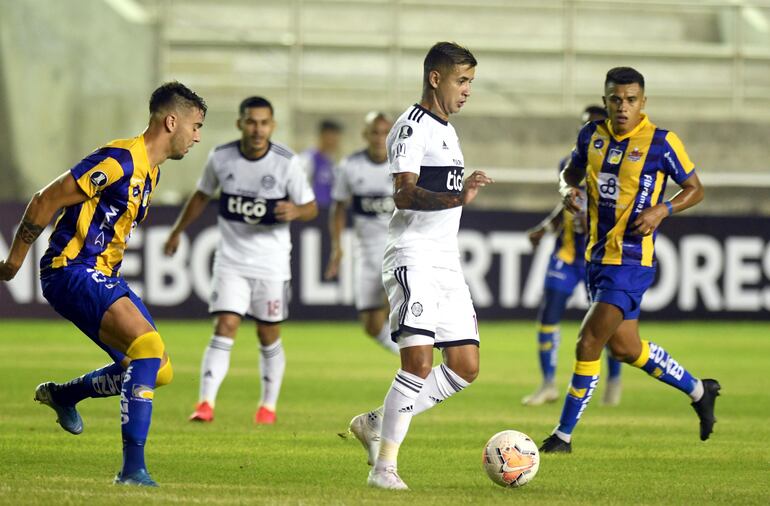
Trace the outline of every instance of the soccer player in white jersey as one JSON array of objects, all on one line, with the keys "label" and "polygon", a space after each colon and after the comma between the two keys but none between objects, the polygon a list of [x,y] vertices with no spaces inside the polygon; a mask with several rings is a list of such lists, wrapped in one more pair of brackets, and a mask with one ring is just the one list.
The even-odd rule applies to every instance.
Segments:
[{"label": "soccer player in white jersey", "polygon": [[270,141],[275,125],[272,104],[262,97],[249,97],[240,103],[237,125],[242,134],[240,139],[217,147],[210,154],[196,191],[187,202],[176,222],[165,245],[166,254],[171,255],[177,250],[183,230],[201,214],[212,196],[220,188],[218,226],[221,237],[216,250],[209,312],[215,316],[214,333],[202,359],[199,400],[190,421],[213,422],[217,392],[229,369],[230,354],[239,325],[245,316],[255,319],[260,346],[261,397],[254,421],[259,424],[275,423],[276,406],[284,373],[286,360],[280,337],[280,322],[287,318],[290,293],[290,265],[291,243],[289,225],[292,220],[309,221],[317,216],[315,197],[297,156],[284,146]]},{"label": "soccer player in white jersey", "polygon": [[355,303],[366,333],[391,352],[399,354],[398,347],[391,338],[390,327],[386,320],[388,314],[386,295],[383,288],[381,272],[384,252],[387,241],[388,225],[394,209],[392,183],[387,156],[386,137],[392,125],[391,121],[383,112],[373,111],[366,115],[363,135],[368,147],[345,158],[336,169],[332,194],[334,204],[331,209],[329,223],[331,250],[325,274],[325,279],[333,279],[337,277],[342,256],[341,237],[346,224],[347,208],[352,204],[353,219],[356,238],[355,265]]},{"label": "soccer player in white jersey", "polygon": [[[383,266],[383,282],[389,299],[391,332],[400,349],[401,365],[387,393],[383,407],[353,418],[349,429],[369,452],[369,462],[374,465],[367,478],[370,486],[387,489],[408,489],[397,473],[397,455],[413,416],[431,408],[469,385],[477,377],[479,364],[479,338],[475,312],[461,268],[457,236],[463,206],[473,201],[481,187],[493,182],[482,172],[476,171],[463,182],[464,160],[455,130],[448,122],[449,115],[460,111],[469,97],[477,63],[470,51],[454,43],[440,41],[430,49],[424,60],[423,91],[420,103],[409,107],[396,121],[387,138],[388,155],[393,179],[396,210],[391,218]],[[433,368],[433,347],[443,350],[443,363]]]}]

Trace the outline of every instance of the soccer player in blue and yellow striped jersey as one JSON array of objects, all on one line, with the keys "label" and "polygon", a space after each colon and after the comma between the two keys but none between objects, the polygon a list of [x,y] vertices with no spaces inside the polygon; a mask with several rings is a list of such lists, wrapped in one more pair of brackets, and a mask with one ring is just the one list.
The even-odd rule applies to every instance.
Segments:
[{"label": "soccer player in blue and yellow striped jersey", "polygon": [[[580,212],[573,213],[565,209],[560,202],[549,215],[539,224],[528,231],[529,240],[535,248],[546,232],[558,232],[556,242],[547,268],[544,286],[544,293],[538,316],[538,353],[543,382],[536,391],[524,397],[522,403],[528,406],[536,406],[556,401],[560,395],[554,381],[560,340],[560,323],[570,297],[578,284],[585,282],[585,244],[586,214],[582,206]],[[616,405],[620,402],[621,388],[621,363],[608,354],[607,361],[609,373],[604,392],[603,402],[607,405]],[[584,109],[581,119],[583,123],[606,120],[607,116],[604,106],[592,105]],[[570,157],[566,157],[559,163],[559,173],[564,169]]]},{"label": "soccer player in blue and yellow striped jersey", "polygon": [[[610,70],[606,75],[603,98],[610,118],[606,121],[588,123],[580,132],[569,163],[562,172],[560,189],[565,207],[574,212],[578,211],[579,186],[584,180],[587,192],[587,281],[591,304],[580,330],[574,371],[558,427],[544,442],[541,452],[571,452],[571,435],[598,383],[601,351],[607,343],[613,355],[689,395],[700,422],[700,439],[707,440],[713,429],[715,400],[721,387],[716,380],[696,378],[660,346],[639,337],[638,320],[642,296],[655,279],[654,241],[657,230],[666,217],[696,205],[703,199],[703,188],[682,143],[675,133],[656,127],[642,111],[646,101],[643,76],[633,68],[619,67]],[[682,189],[669,201],[663,199],[666,182],[670,176]]]},{"label": "soccer player in blue and yellow striped jersey", "polygon": [[0,262],[0,281],[13,279],[30,247],[58,210],[62,210],[56,222],[47,251],[41,260],[41,283],[44,296],[56,311],[72,322],[111,357],[111,363],[64,384],[45,382],[36,387],[35,400],[53,408],[62,428],[73,434],[81,433],[84,425],[75,405],[85,398],[120,396],[121,429],[123,442],[123,467],[114,480],[117,484],[157,486],[146,470],[144,449],[149,429],[155,387],[168,384],[173,376],[170,360],[152,318],[141,300],[130,288],[119,272],[127,242],[134,227],[145,219],[151,196],[160,178],[159,165],[168,159],[181,159],[199,138],[207,106],[200,97],[179,82],[171,82],[156,89],[150,100],[150,120],[145,132],[133,138],[113,141],[95,151],[34,195],[19,226],[6,260]]}]

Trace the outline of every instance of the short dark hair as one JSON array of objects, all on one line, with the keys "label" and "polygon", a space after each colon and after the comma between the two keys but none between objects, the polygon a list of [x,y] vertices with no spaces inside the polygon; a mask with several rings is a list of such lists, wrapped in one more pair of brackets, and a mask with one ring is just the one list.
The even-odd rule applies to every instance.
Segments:
[{"label": "short dark hair", "polygon": [[243,115],[248,108],[261,108],[259,107],[268,108],[270,111],[271,115],[274,115],[274,110],[272,104],[268,100],[263,97],[257,96],[252,96],[246,98],[242,100],[239,106],[239,115]]},{"label": "short dark hair", "polygon": [[338,122],[334,120],[330,119],[323,119],[319,124],[318,129],[319,133],[328,132],[338,132],[338,133],[343,131],[342,125]]},{"label": "short dark hair", "polygon": [[616,67],[609,70],[606,75],[605,82],[605,88],[611,83],[619,85],[638,84],[643,90],[645,86],[645,81],[643,75],[632,67]]},{"label": "short dark hair", "polygon": [[194,107],[200,109],[205,118],[207,110],[207,106],[203,98],[178,81],[172,81],[163,84],[152,93],[149,104],[149,109],[151,114],[157,113],[168,107],[174,107],[182,105],[188,107]]},{"label": "short dark hair", "polygon": [[584,110],[581,116],[586,121],[592,116],[599,116],[604,119],[608,118],[608,114],[605,107],[597,105],[588,105]]},{"label": "short dark hair", "polygon": [[442,72],[456,65],[467,65],[474,68],[477,64],[477,61],[471,52],[467,49],[453,42],[438,42],[429,50],[424,60],[423,69],[423,83],[426,88],[429,84],[429,78],[430,72],[435,70]]}]

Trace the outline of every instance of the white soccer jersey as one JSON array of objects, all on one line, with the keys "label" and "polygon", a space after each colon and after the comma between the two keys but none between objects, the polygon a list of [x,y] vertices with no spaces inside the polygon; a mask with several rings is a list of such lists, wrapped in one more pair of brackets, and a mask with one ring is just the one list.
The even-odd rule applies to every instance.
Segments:
[{"label": "white soccer jersey", "polygon": [[[433,192],[459,194],[463,189],[464,161],[458,138],[453,126],[419,105],[415,105],[408,108],[395,123],[387,138],[387,145],[391,174],[412,172],[418,175],[417,186]],[[382,270],[387,271],[402,266],[432,266],[461,271],[457,237],[462,210],[462,206],[449,209],[432,211],[402,210],[396,208],[389,225],[388,241]]]},{"label": "white soccer jersey", "polygon": [[336,201],[351,201],[355,233],[363,254],[379,255],[381,261],[387,240],[388,224],[395,209],[392,196],[393,186],[387,160],[381,163],[373,162],[365,149],[345,158],[336,169],[332,197]]},{"label": "white soccer jersey", "polygon": [[283,145],[271,143],[267,153],[257,160],[251,160],[244,157],[240,150],[240,140],[216,147],[211,151],[202,176],[198,182],[198,190],[211,196],[220,188],[218,227],[221,235],[215,255],[214,268],[252,278],[271,280],[290,280],[290,260],[291,244],[289,224],[277,221],[274,213],[277,202],[287,199],[297,205],[303,205],[313,201],[315,197],[297,156]]}]

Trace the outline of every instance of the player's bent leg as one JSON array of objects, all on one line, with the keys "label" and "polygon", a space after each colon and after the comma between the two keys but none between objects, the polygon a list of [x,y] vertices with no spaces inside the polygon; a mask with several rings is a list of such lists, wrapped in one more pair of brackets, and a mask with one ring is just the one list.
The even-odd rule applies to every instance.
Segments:
[{"label": "player's bent leg", "polygon": [[601,351],[614,332],[623,321],[623,312],[617,307],[611,304],[600,302],[596,302],[590,307],[582,325],[576,349],[576,360],[573,374],[560,419],[559,424],[553,434],[566,445],[561,445],[551,437],[544,441],[541,451],[546,453],[553,452],[571,452],[571,439],[572,433],[595,390],[599,379]]},{"label": "player's bent leg", "polygon": [[218,392],[229,370],[231,352],[242,318],[240,314],[229,312],[218,312],[215,319],[214,332],[209,343],[205,349],[201,361],[200,371],[199,396],[194,412],[187,418],[191,421],[204,422],[212,422],[214,418],[214,409]]},{"label": "player's bent leg", "polygon": [[453,395],[468,387],[477,377],[479,369],[479,350],[477,345],[463,345],[454,347],[446,347],[442,350],[444,362],[433,368],[425,380],[423,388],[415,402],[413,415],[417,415],[441,403]]},{"label": "player's bent leg", "polygon": [[255,415],[255,424],[274,424],[276,420],[276,408],[279,397],[286,366],[286,357],[280,336],[280,325],[276,323],[257,322],[257,332],[260,343],[260,352],[261,392],[258,410]]},{"label": "player's bent leg", "polygon": [[[716,398],[719,394],[721,387],[717,380],[709,379],[701,380],[695,377],[676,360],[661,346],[646,340],[639,340],[639,351],[635,354],[625,355],[625,360],[633,366],[643,370],[653,377],[685,393],[691,398],[693,408],[700,419],[700,439],[704,441],[708,439],[717,420],[714,414]],[[623,340],[624,335],[620,334],[619,339]],[[612,336],[614,341],[617,336]]]}]

